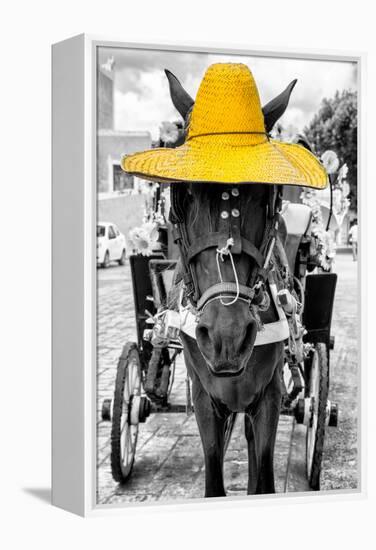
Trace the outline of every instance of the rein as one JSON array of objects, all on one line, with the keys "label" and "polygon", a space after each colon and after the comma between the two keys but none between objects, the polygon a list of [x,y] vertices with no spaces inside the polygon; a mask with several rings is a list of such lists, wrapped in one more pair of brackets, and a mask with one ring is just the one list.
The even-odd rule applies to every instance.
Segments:
[{"label": "rein", "polygon": [[[208,233],[196,239],[194,243],[189,242],[184,209],[181,203],[181,190],[178,185],[171,185],[171,203],[170,220],[173,225],[173,234],[174,240],[179,246],[183,270],[183,278],[186,295],[197,314],[201,314],[207,305],[215,300],[220,300],[222,305],[229,306],[240,300],[247,302],[251,306],[255,306],[262,310],[268,309],[270,302],[269,296],[265,289],[266,282],[271,268],[271,257],[276,240],[282,197],[281,186],[270,186],[267,209],[267,218],[260,247],[258,248],[241,233],[240,224],[240,193],[238,188],[234,187],[229,191],[222,192],[221,201],[219,231]],[[203,251],[216,247],[216,260],[219,279],[219,283],[212,285],[199,296],[198,283],[193,263],[194,258]],[[233,255],[245,253],[255,261],[256,269],[251,272],[246,285],[239,284],[238,276]],[[233,270],[235,282],[227,282],[222,279],[221,262],[225,262],[225,257],[229,257]]]}]

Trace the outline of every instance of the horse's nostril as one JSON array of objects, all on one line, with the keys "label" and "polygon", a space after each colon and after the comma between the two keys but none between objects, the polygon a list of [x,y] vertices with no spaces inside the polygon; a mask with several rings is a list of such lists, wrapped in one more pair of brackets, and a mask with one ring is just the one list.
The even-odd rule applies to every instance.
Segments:
[{"label": "horse's nostril", "polygon": [[201,344],[207,346],[210,342],[209,329],[204,325],[198,325],[196,329],[196,336],[198,340],[199,340]]},{"label": "horse's nostril", "polygon": [[209,332],[207,327],[203,325],[202,326],[198,326],[197,329],[198,336],[199,336],[204,339],[209,338]]},{"label": "horse's nostril", "polygon": [[201,351],[204,355],[206,359],[210,361],[214,361],[216,357],[220,357],[222,349],[222,340],[221,335],[211,331],[206,325],[199,324],[196,329],[196,334],[197,342]]}]

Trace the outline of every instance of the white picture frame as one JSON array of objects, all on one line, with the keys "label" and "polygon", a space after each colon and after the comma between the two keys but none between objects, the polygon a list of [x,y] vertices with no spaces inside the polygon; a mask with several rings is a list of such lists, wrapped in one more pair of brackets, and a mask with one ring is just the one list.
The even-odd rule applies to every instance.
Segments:
[{"label": "white picture frame", "polygon": [[[52,391],[52,501],[54,505],[83,516],[112,513],[117,506],[97,506],[96,501],[96,227],[96,51],[100,46],[158,50],[170,50],[253,55],[258,56],[323,60],[350,61],[357,64],[359,99],[358,181],[363,183],[364,114],[362,108],[364,93],[364,73],[365,55],[360,53],[289,51],[280,52],[248,48],[240,49],[222,45],[133,44],[98,38],[86,35],[79,35],[52,46],[52,192],[53,243],[52,262],[53,266]],[[284,503],[294,499],[339,499],[345,492],[348,498],[357,498],[365,493],[365,456],[364,425],[365,410],[364,333],[361,329],[366,315],[364,299],[365,285],[365,260],[362,256],[364,241],[362,235],[360,247],[362,267],[359,271],[358,303],[360,308],[359,345],[359,408],[360,413],[358,448],[361,466],[359,473],[359,492],[336,491],[314,494],[301,494],[277,495],[232,501],[234,505],[257,505],[267,503],[270,498]],[[359,185],[359,208],[361,231],[365,224],[365,185]],[[208,506],[208,501],[196,499],[183,505]]]}]

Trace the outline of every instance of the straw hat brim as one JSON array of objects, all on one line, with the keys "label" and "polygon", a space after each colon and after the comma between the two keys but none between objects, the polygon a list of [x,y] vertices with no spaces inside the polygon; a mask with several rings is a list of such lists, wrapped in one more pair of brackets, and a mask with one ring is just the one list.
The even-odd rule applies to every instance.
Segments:
[{"label": "straw hat brim", "polygon": [[249,145],[249,140],[242,143],[242,136],[238,136],[236,142],[221,142],[220,137],[206,136],[188,140],[181,146],[176,148],[157,148],[123,157],[121,163],[123,169],[127,172],[152,181],[221,183],[226,184],[258,183],[309,187],[317,189],[324,189],[328,183],[328,178],[325,168],[315,156],[301,145],[285,143],[270,139],[257,144]]}]

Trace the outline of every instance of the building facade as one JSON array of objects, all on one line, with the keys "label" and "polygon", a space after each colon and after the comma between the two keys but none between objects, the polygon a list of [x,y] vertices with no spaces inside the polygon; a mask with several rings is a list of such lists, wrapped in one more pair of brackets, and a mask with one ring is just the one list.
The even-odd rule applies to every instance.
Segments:
[{"label": "building facade", "polygon": [[141,223],[150,189],[150,185],[142,179],[125,173],[121,168],[120,163],[122,156],[151,148],[152,144],[151,134],[147,132],[129,131],[120,131],[114,128],[114,94],[116,73],[114,59],[110,58],[104,65],[98,67],[97,76],[97,188],[98,206],[97,211],[98,221],[106,221],[115,223],[126,236],[131,228]]}]

